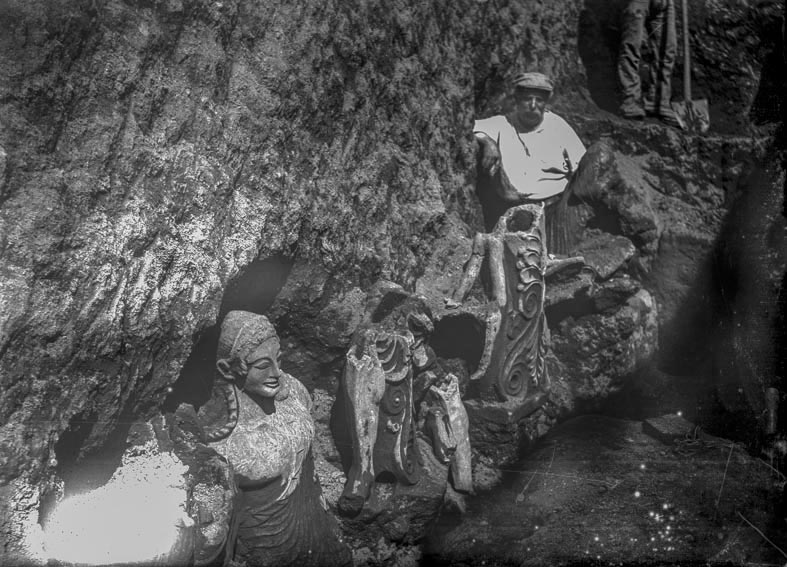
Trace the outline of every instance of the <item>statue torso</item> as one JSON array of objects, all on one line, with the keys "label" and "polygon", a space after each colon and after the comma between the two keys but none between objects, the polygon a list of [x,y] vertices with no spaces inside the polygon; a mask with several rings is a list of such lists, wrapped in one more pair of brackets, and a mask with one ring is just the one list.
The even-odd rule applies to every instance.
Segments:
[{"label": "statue torso", "polygon": [[311,445],[314,433],[314,426],[310,413],[311,400],[308,391],[299,381],[283,372],[282,379],[286,381],[290,390],[289,397],[274,403],[274,411],[268,414],[251,398],[243,392],[237,392],[239,407],[239,416],[237,425],[229,436],[211,445],[215,450],[228,459],[238,477],[240,486],[268,481],[280,476],[287,487],[282,497],[288,495],[297,483],[303,461]]}]

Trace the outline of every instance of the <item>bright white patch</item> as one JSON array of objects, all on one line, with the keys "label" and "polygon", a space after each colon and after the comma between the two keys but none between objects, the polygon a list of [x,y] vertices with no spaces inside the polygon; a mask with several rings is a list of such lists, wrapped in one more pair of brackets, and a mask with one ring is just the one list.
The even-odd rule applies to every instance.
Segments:
[{"label": "bright white patch", "polygon": [[172,454],[159,454],[155,449],[147,447],[143,454],[124,455],[123,463],[107,484],[93,491],[65,499],[55,509],[45,527],[44,542],[48,557],[65,562],[96,565],[148,561],[168,553],[178,538],[180,526],[189,526],[192,522],[186,513],[186,487],[183,475],[188,468]]}]

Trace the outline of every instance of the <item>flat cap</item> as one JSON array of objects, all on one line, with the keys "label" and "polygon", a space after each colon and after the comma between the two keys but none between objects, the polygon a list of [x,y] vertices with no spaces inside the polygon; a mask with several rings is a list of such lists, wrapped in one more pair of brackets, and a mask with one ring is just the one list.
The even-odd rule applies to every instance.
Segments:
[{"label": "flat cap", "polygon": [[512,88],[520,87],[546,91],[551,94],[553,91],[553,83],[545,74],[535,72],[534,72],[516,74],[511,83]]}]

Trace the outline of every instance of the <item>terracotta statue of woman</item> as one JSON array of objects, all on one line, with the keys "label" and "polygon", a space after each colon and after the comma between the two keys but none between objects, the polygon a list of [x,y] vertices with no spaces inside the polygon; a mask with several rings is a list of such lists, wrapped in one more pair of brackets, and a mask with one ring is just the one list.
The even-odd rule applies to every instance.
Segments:
[{"label": "terracotta statue of woman", "polygon": [[227,423],[207,432],[209,445],[227,459],[234,471],[239,490],[228,541],[227,559],[252,565],[346,565],[351,563],[350,550],[340,540],[335,519],[327,512],[319,483],[315,475],[311,447],[315,428],[310,413],[311,399],[307,390],[300,382],[280,369],[280,344],[275,330],[265,316],[244,311],[230,311],[223,320],[217,354],[218,382],[225,395]]}]

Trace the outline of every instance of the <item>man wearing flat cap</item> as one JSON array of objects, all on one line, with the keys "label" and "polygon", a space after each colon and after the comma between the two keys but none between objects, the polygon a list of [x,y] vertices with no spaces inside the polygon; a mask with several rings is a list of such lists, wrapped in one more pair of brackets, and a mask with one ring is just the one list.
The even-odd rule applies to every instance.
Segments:
[{"label": "man wearing flat cap", "polygon": [[513,108],[509,113],[475,121],[474,132],[480,148],[479,164],[483,174],[494,195],[484,195],[479,192],[484,208],[485,223],[489,231],[504,211],[514,205],[541,202],[548,206],[557,201],[567,185],[585,152],[585,147],[573,129],[561,118],[546,108],[553,91],[552,81],[542,73],[530,72],[516,75],[511,83]]}]

